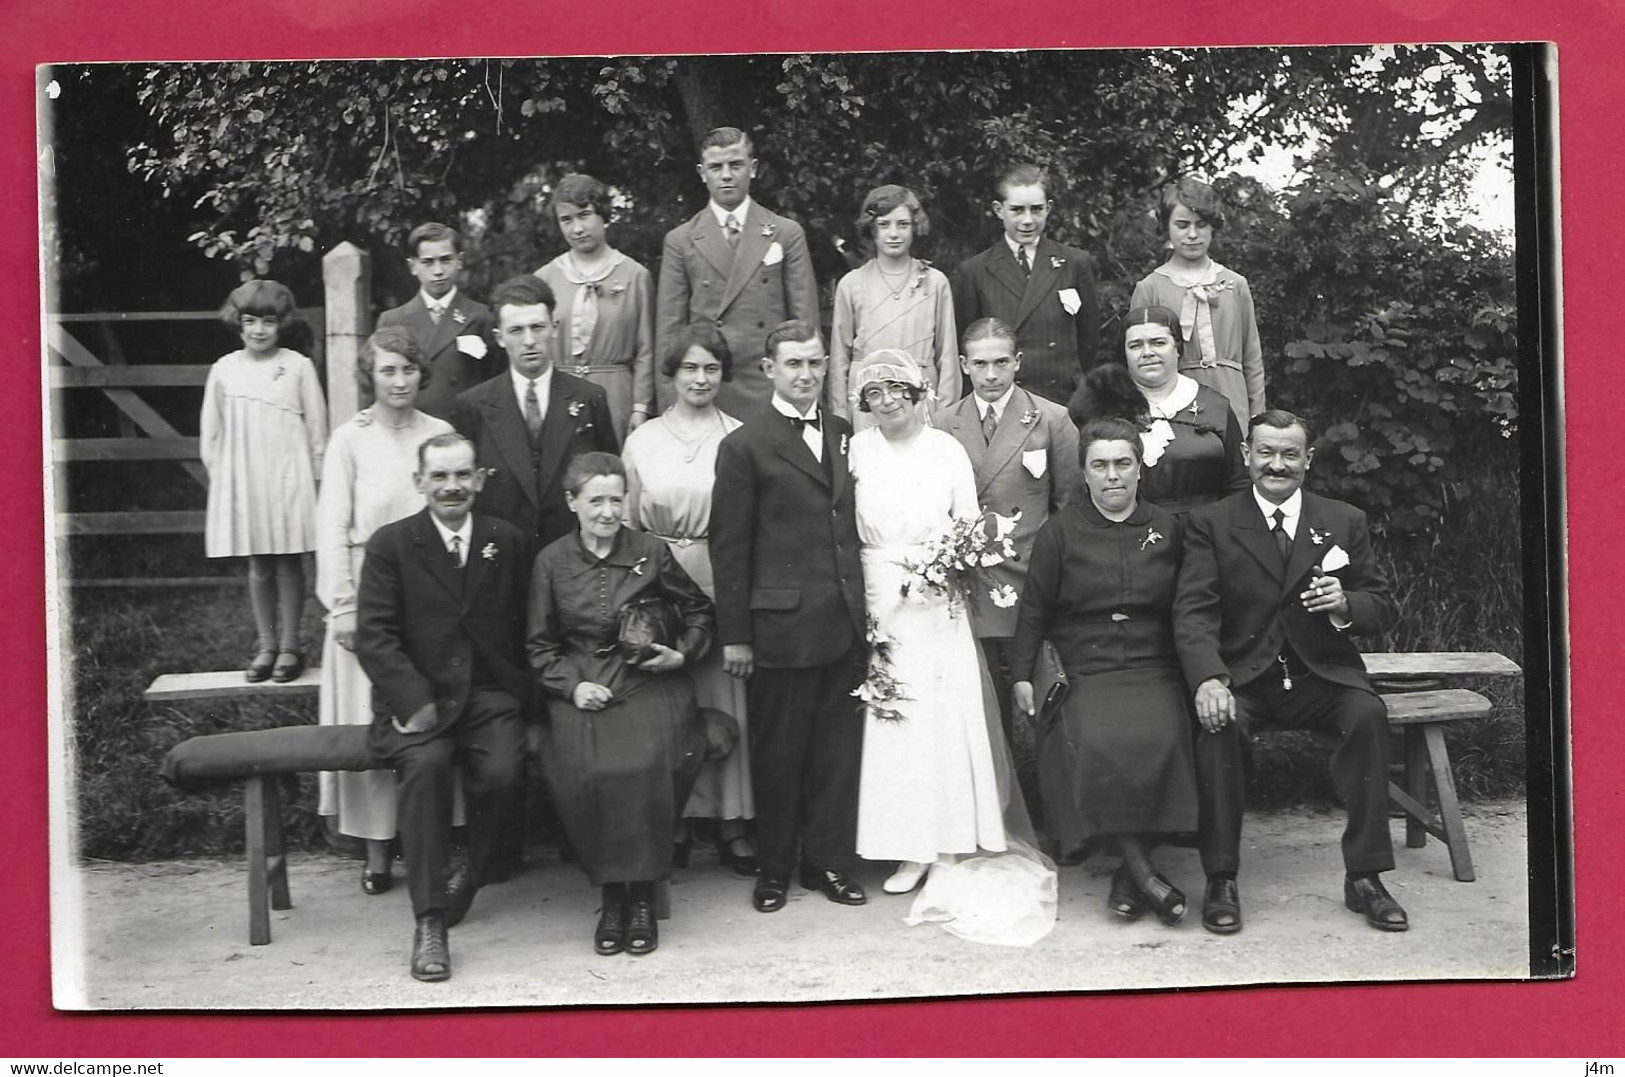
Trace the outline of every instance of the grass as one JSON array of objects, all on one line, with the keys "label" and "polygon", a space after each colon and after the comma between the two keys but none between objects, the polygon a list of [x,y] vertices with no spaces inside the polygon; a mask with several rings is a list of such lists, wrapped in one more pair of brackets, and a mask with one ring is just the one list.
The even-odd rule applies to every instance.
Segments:
[{"label": "grass", "polygon": [[[111,860],[142,860],[185,855],[228,855],[242,851],[241,798],[233,791],[185,796],[167,787],[158,776],[163,755],[173,744],[197,734],[315,722],[316,701],[146,704],[140,692],[162,672],[240,668],[251,650],[252,636],[245,590],[239,585],[166,589],[71,588],[65,622],[73,665],[70,682],[80,855]],[[1522,583],[1516,492],[1503,486],[1487,486],[1479,498],[1458,503],[1442,531],[1450,540],[1384,537],[1377,546],[1400,610],[1399,626],[1377,646],[1395,650],[1495,650],[1522,662]],[[1447,736],[1459,790],[1468,798],[1514,796],[1523,790],[1526,750],[1521,680],[1470,685],[1495,700],[1495,713],[1485,722],[1454,724]],[[1249,802],[1260,808],[1335,802],[1325,762],[1327,750],[1306,734],[1285,733],[1258,742]],[[194,576],[221,569],[202,560],[200,539],[152,539],[119,543],[73,541],[74,566],[80,576]],[[295,848],[320,848],[324,839],[315,808],[315,776],[285,779],[284,794],[287,837]],[[307,602],[303,636],[308,654],[318,654],[322,635],[319,605]],[[1023,729],[1012,749],[1019,763],[1030,762],[1034,746]]]}]

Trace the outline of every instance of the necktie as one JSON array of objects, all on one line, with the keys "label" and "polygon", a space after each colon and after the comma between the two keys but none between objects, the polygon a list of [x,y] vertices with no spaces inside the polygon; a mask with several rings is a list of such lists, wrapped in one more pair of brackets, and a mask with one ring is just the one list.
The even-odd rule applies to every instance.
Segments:
[{"label": "necktie", "polygon": [[439,305],[432,305],[428,307],[432,322],[436,325],[440,323],[444,315],[444,307]]},{"label": "necktie", "polygon": [[1027,254],[1026,246],[1018,246],[1017,255],[1017,261],[1024,274],[1030,276],[1031,270],[1031,263]]},{"label": "necktie", "polygon": [[449,541],[449,546],[451,563],[453,568],[460,570],[463,566],[461,550],[461,539],[460,535],[453,535]]},{"label": "necktie", "polygon": [[985,410],[981,426],[985,440],[990,444],[995,434],[998,423],[998,418],[993,407],[989,406]]},{"label": "necktie", "polygon": [[1277,508],[1271,516],[1274,523],[1274,534],[1283,564],[1289,560],[1292,546],[1292,539],[1285,529],[1285,516],[1283,510]]},{"label": "necktie", "polygon": [[726,218],[724,224],[726,238],[730,248],[737,248],[741,231],[741,224],[735,215],[730,213]]},{"label": "necktie", "polygon": [[536,392],[535,379],[528,380],[524,401],[524,421],[533,447],[539,439],[542,427],[542,419]]}]

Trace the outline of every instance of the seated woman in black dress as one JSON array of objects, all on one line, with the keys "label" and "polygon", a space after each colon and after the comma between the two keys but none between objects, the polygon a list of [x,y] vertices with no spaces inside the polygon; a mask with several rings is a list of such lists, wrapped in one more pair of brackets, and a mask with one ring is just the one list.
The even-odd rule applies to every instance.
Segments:
[{"label": "seated woman in black dress", "polygon": [[1182,518],[1187,512],[1250,485],[1241,449],[1244,436],[1224,395],[1178,372],[1180,337],[1176,312],[1157,305],[1133,308],[1125,318],[1124,364],[1106,363],[1091,370],[1068,406],[1074,422],[1080,427],[1093,418],[1124,418],[1139,427],[1142,456],[1139,496]]},{"label": "seated woman in black dress", "polygon": [[[567,502],[580,521],[580,531],[553,542],[536,557],[531,586],[527,648],[532,674],[546,705],[542,766],[551,796],[584,871],[603,891],[603,906],[593,940],[599,954],[651,953],[659,943],[653,903],[655,882],[671,876],[671,835],[705,756],[705,728],[685,668],[705,653],[715,629],[712,602],[677,563],[661,538],[622,527],[626,490],[625,472],[619,457],[594,451],[572,459],[564,480]],[[651,592],[673,604],[683,626],[675,647],[655,645],[653,656],[633,664],[618,649],[618,612],[630,599]]]},{"label": "seated woman in black dress", "polygon": [[1034,711],[1033,677],[1041,645],[1046,638],[1054,644],[1071,684],[1062,707],[1039,732],[1039,777],[1047,830],[1059,843],[1062,857],[1103,839],[1122,856],[1107,901],[1111,912],[1136,920],[1149,906],[1165,924],[1175,924],[1185,915],[1185,896],[1155,869],[1149,853],[1165,834],[1192,831],[1198,823],[1188,698],[1175,650],[1171,610],[1182,553],[1182,525],[1166,511],[1139,498],[1140,442],[1137,428],[1121,419],[1096,419],[1080,430],[1080,460],[1090,497],[1051,516],[1035,539],[1011,652],[1015,707],[1030,716]]}]

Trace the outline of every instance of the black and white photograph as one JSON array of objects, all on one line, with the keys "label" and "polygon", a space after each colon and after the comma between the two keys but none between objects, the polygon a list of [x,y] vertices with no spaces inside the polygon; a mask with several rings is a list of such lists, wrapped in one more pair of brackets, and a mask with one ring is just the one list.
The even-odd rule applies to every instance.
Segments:
[{"label": "black and white photograph", "polygon": [[52,999],[63,1011],[386,1010],[856,1001],[1283,984],[1565,978],[1573,968],[1560,528],[1553,160],[1557,50],[1542,44],[1455,44],[572,57],[57,63],[38,68],[50,678]]}]

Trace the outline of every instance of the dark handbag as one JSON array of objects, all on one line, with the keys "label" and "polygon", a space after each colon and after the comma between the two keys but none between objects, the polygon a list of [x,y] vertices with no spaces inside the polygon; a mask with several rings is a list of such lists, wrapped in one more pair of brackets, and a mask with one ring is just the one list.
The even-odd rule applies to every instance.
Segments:
[{"label": "dark handbag", "polygon": [[654,656],[656,645],[675,649],[682,630],[682,621],[674,604],[652,591],[644,591],[628,600],[617,612],[617,648],[628,663],[637,663]]}]

